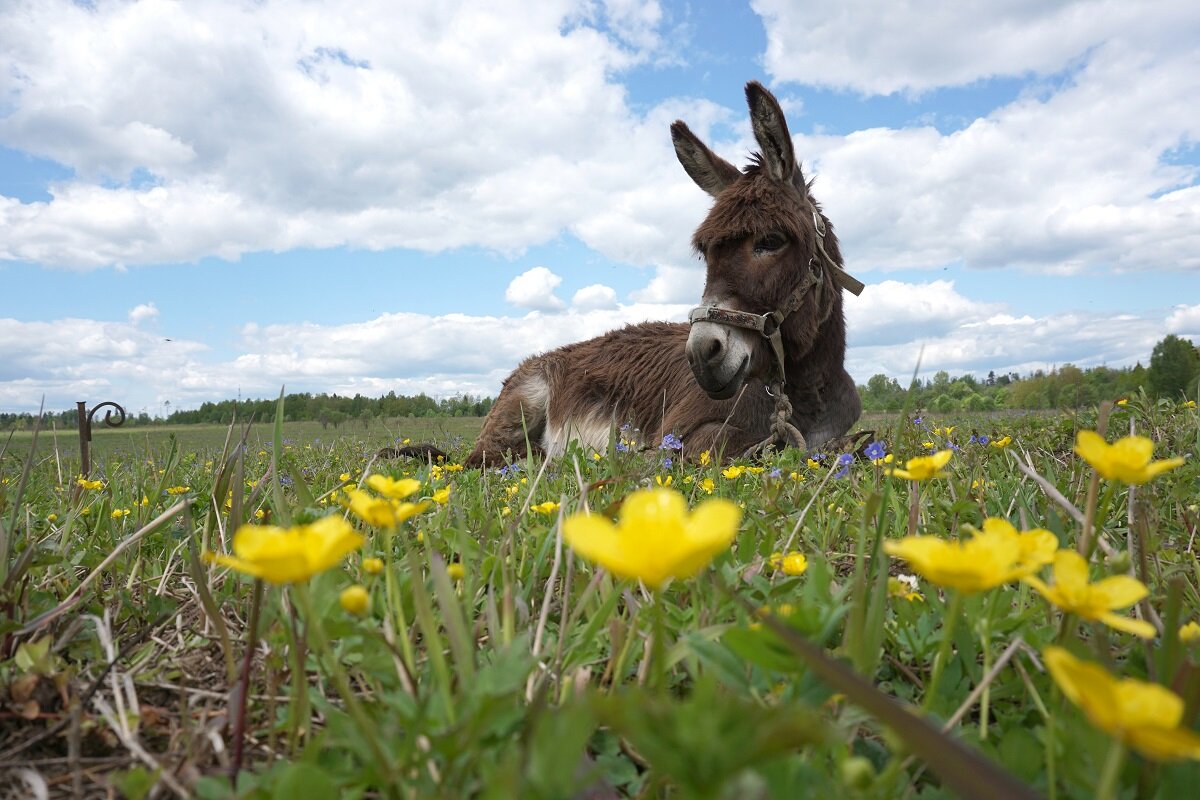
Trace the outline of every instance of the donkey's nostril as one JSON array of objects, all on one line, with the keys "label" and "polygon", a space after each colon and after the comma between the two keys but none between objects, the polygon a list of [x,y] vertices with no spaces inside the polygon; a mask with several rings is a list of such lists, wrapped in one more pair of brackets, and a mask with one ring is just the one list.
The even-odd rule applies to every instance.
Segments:
[{"label": "donkey's nostril", "polygon": [[705,359],[710,362],[716,359],[721,354],[722,348],[722,343],[718,338],[714,337],[709,340],[709,341],[705,349]]}]

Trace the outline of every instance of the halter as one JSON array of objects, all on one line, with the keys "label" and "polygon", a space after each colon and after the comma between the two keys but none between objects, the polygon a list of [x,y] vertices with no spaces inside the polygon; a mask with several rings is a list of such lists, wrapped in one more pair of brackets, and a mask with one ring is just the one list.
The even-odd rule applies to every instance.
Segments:
[{"label": "halter", "polygon": [[[776,442],[789,443],[798,448],[803,448],[803,436],[790,422],[792,407],[785,388],[786,379],[784,353],[781,330],[782,323],[799,308],[804,298],[815,287],[819,296],[823,283],[823,266],[815,253],[808,261],[808,277],[789,296],[781,307],[760,315],[708,305],[697,306],[689,312],[689,324],[704,321],[756,331],[769,342],[774,359],[770,379],[767,383],[767,393],[775,398],[775,410],[772,421],[772,434],[764,441],[748,449],[745,455],[749,456]],[[824,220],[814,207],[812,216],[817,237],[816,242],[818,253],[831,268],[834,283],[857,296],[864,290],[864,284],[846,272],[826,251],[824,243],[826,232]],[[832,312],[832,305],[825,316]]]}]

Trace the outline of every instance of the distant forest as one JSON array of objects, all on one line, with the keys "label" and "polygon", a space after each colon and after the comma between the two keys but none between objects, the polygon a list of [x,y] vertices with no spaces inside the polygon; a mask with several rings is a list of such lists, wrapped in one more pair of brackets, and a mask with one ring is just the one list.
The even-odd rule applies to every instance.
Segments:
[{"label": "distant forest", "polygon": [[[1095,405],[1104,400],[1116,400],[1144,390],[1150,397],[1197,400],[1197,383],[1200,379],[1200,350],[1189,341],[1170,334],[1155,346],[1147,368],[1141,364],[1117,370],[1102,366],[1082,369],[1067,363],[1048,372],[1039,370],[1025,376],[990,372],[982,379],[970,374],[952,377],[946,370],[906,388],[895,379],[879,373],[858,387],[866,411],[897,411],[907,407],[941,412],[1016,409],[1070,409]],[[485,416],[494,400],[467,395],[436,400],[424,394],[408,396],[391,393],[379,398],[302,393],[285,396],[286,417],[290,421],[315,421],[334,428],[355,420],[366,425],[376,418]],[[233,418],[266,420],[273,418],[276,399],[208,401],[195,410],[177,410],[164,417],[153,418],[145,412],[129,418],[125,424],[228,424]],[[0,430],[32,428],[34,414],[0,413]],[[47,414],[61,428],[76,427],[75,409]]]}]

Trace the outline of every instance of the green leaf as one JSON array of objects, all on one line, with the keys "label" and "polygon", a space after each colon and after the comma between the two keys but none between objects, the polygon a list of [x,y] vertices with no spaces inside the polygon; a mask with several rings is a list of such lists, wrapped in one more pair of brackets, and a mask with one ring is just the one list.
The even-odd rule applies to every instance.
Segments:
[{"label": "green leaf", "polygon": [[294,800],[294,798],[303,798],[307,800],[339,800],[340,794],[337,786],[331,777],[319,767],[311,763],[301,762],[285,766],[281,771],[275,783],[272,797],[276,800]]}]

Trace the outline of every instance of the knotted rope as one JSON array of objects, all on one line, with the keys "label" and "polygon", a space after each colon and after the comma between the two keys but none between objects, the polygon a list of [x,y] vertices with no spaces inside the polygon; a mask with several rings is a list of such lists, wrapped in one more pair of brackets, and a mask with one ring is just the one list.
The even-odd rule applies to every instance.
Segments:
[{"label": "knotted rope", "polygon": [[803,435],[790,421],[794,409],[786,391],[782,380],[775,380],[767,391],[775,398],[775,406],[771,418],[771,434],[762,441],[746,450],[743,456],[747,458],[760,454],[773,447],[781,450],[789,446],[804,450],[806,446]]}]

